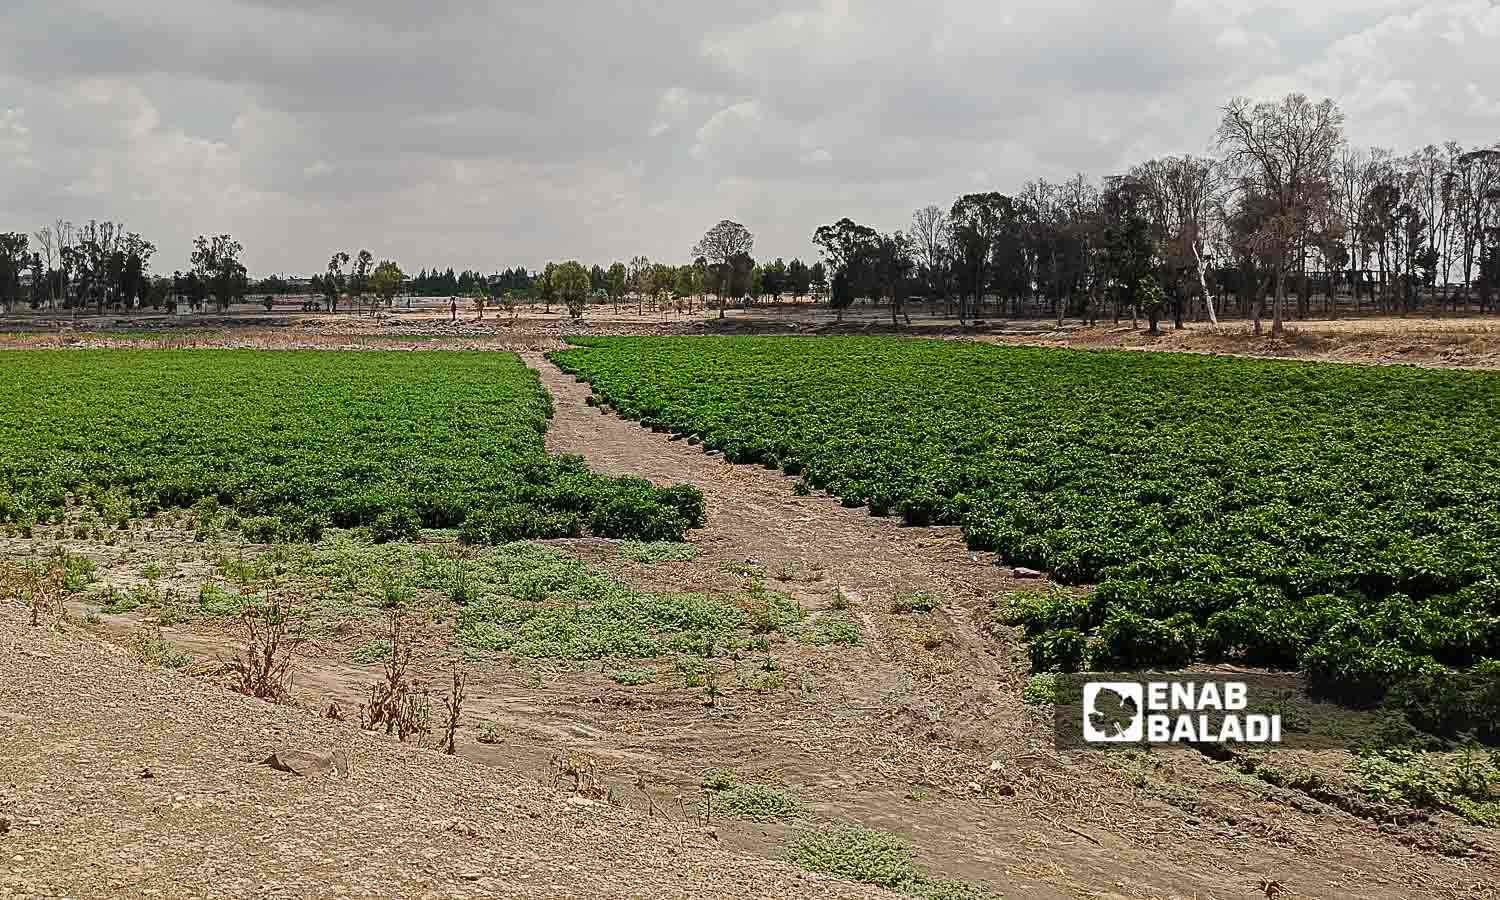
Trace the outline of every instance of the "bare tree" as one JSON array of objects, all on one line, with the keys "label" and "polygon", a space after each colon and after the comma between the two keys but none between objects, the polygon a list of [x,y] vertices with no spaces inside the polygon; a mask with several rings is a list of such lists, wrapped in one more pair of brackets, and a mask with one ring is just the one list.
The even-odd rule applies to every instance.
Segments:
[{"label": "bare tree", "polygon": [[[1164,248],[1167,266],[1171,269],[1196,272],[1196,280],[1210,324],[1218,325],[1217,315],[1206,279],[1204,252],[1207,232],[1220,188],[1218,168],[1213,161],[1186,155],[1152,160],[1135,168],[1132,173],[1147,189],[1155,227]],[[1176,327],[1182,327],[1180,308]]]},{"label": "bare tree", "polygon": [[1294,248],[1305,229],[1311,206],[1330,191],[1334,155],[1341,145],[1343,114],[1330,98],[1314,104],[1305,95],[1294,93],[1276,102],[1255,103],[1240,97],[1227,104],[1216,138],[1228,167],[1256,185],[1272,205],[1257,237],[1269,253],[1273,268],[1274,288],[1272,335],[1282,334],[1288,265]]},{"label": "bare tree", "polygon": [[945,262],[948,238],[948,217],[946,211],[935,205],[928,205],[915,211],[912,216],[912,226],[908,236],[918,264],[927,282],[929,292],[947,294],[941,272]]},{"label": "bare tree", "polygon": [[719,318],[724,318],[725,302],[724,291],[729,279],[731,261],[742,255],[749,257],[754,245],[753,235],[745,226],[730,220],[723,220],[708,230],[703,237],[691,249],[692,256],[703,258],[718,271]]}]

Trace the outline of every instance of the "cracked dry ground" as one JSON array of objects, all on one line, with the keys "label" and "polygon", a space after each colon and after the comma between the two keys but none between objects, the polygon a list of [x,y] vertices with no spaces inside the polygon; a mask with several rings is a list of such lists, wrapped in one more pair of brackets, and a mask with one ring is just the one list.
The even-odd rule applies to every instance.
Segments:
[{"label": "cracked dry ground", "polygon": [[[864,630],[860,647],[777,648],[789,677],[784,693],[728,689],[716,709],[705,709],[701,691],[615,685],[597,667],[528,672],[498,660],[474,665],[457,761],[360,733],[360,764],[353,781],[291,779],[255,764],[279,746],[324,747],[355,733],[305,710],[248,701],[207,682],[143,667],[79,630],[61,636],[22,627],[13,613],[0,622],[0,815],[12,823],[0,840],[0,894],[306,896],[344,892],[392,896],[857,896],[883,893],[799,873],[778,860],[806,822],[761,824],[718,818],[710,835],[690,820],[704,768],[726,767],[785,786],[824,822],[852,822],[897,833],[914,845],[923,868],[1013,897],[1262,897],[1266,881],[1281,885],[1281,897],[1489,897],[1500,883],[1493,835],[1449,823],[1390,828],[1290,790],[1270,787],[1193,752],[1158,753],[1148,765],[1120,754],[1060,754],[1051,749],[1050,713],[1021,703],[1025,652],[1011,634],[988,629],[990,601],[1018,587],[988,556],[967,553],[955,529],[909,529],[825,497],[796,497],[781,473],[735,465],[586,405],[589,390],[533,353],[526,357],[556,401],[547,449],[583,455],[595,470],[698,485],[707,496],[708,526],[692,534],[698,559],[649,567],[621,562],[609,541],[564,541],[557,546],[644,588],[734,593],[748,565],[811,610],[825,610],[841,592]],[[297,698],[306,709],[358,704],[379,666],[352,664],[342,648],[316,641],[297,671]],[[540,781],[550,755],[563,746],[595,753],[626,808],[575,806]],[[231,652],[233,634],[185,626],[171,640],[202,657]],[[927,590],[944,601],[930,617],[892,614],[894,594]],[[420,660],[435,687],[445,676],[442,652]],[[500,743],[476,742],[482,721],[500,729]],[[130,624],[107,616],[102,631],[117,635]],[[445,829],[455,818],[475,828],[476,837]],[[1463,834],[1464,855],[1451,854],[1456,830]],[[642,775],[653,801],[631,786]]]}]

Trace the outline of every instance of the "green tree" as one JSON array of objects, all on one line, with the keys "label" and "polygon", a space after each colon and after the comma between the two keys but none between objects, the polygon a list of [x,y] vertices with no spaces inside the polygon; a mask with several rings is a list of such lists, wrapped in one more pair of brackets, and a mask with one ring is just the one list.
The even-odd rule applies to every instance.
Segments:
[{"label": "green tree", "polygon": [[346,275],[343,268],[351,261],[348,252],[338,251],[331,256],[325,275],[321,283],[322,291],[327,302],[329,312],[336,313],[338,300],[343,293],[346,281]]},{"label": "green tree", "polygon": [[854,300],[856,287],[862,280],[860,270],[879,241],[879,234],[872,228],[858,224],[846,217],[832,224],[818,227],[813,234],[812,242],[819,247],[835,276],[844,275],[844,280],[837,291],[830,295],[830,304],[836,310],[838,320],[842,321],[844,311]]},{"label": "green tree", "polygon": [[220,312],[227,312],[233,302],[243,297],[248,285],[246,269],[239,259],[244,247],[227,233],[211,237],[200,236],[195,239],[190,261],[207,294],[213,297]]},{"label": "green tree", "polygon": [[361,249],[355,258],[353,267],[350,272],[348,282],[349,289],[355,300],[357,314],[362,304],[365,295],[370,289],[370,275],[373,262],[373,255],[367,250]]},{"label": "green tree", "polygon": [[[706,260],[715,274],[715,287],[719,300],[719,318],[724,318],[725,298],[731,281],[737,270],[732,263],[738,256],[748,259],[754,245],[754,237],[746,227],[736,222],[725,219],[709,229],[691,250],[692,255]],[[749,269],[744,272],[744,286],[748,289]]]},{"label": "green tree", "polygon": [[620,304],[626,293],[627,285],[627,271],[624,263],[616,262],[608,268],[605,279],[605,291],[614,305],[616,314],[618,313]]},{"label": "green tree", "polygon": [[538,276],[534,283],[534,288],[540,298],[544,301],[546,313],[550,314],[550,306],[557,297],[557,284],[555,278],[558,267],[555,263],[549,262],[542,273]]},{"label": "green tree", "polygon": [[377,265],[370,277],[370,284],[371,288],[388,309],[391,306],[393,299],[400,290],[406,276],[395,262],[388,260],[384,260]]},{"label": "green tree", "polygon": [[14,232],[0,234],[0,312],[8,313],[21,296],[20,275],[27,266],[29,238],[25,233]]},{"label": "green tree", "polygon": [[589,272],[580,262],[571,260],[554,267],[549,265],[549,280],[559,299],[565,306],[573,319],[578,320],[584,317],[591,288]]}]

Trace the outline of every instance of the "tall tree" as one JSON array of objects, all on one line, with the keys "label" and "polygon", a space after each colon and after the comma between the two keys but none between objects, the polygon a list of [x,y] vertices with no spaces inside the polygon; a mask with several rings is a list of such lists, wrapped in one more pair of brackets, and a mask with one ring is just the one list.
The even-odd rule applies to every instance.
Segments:
[{"label": "tall tree", "polygon": [[[365,296],[370,288],[370,275],[374,261],[373,255],[367,249],[361,249],[354,258],[354,262],[349,274],[348,283],[349,291],[355,299],[356,313],[360,311]],[[471,283],[462,287],[466,290],[472,289],[472,278]]]},{"label": "tall tree", "polygon": [[868,279],[864,277],[866,269],[879,242],[879,233],[873,228],[858,224],[846,216],[833,224],[817,227],[812,236],[812,243],[818,247],[836,279],[842,274],[843,279],[834,283],[837,290],[830,292],[830,305],[836,310],[837,320],[841,322],[845,311],[855,300],[858,290]]},{"label": "tall tree", "polygon": [[719,318],[724,318],[726,286],[735,272],[732,261],[741,256],[748,258],[754,247],[754,237],[746,227],[736,222],[726,219],[711,227],[691,249],[693,257],[703,257],[717,273],[717,294],[719,298]]},{"label": "tall tree", "polygon": [[1272,335],[1282,334],[1288,265],[1294,248],[1303,235],[1314,204],[1325,201],[1331,189],[1333,161],[1342,141],[1343,114],[1330,98],[1314,104],[1305,95],[1294,93],[1277,102],[1255,103],[1240,97],[1225,106],[1217,137],[1227,165],[1247,182],[1253,183],[1272,205],[1259,239],[1270,250],[1273,268],[1274,288]]},{"label": "tall tree", "polygon": [[571,260],[555,266],[549,265],[550,274],[547,279],[558,297],[574,320],[582,319],[587,309],[587,302],[591,289],[590,271],[577,261]]},{"label": "tall tree", "polygon": [[406,276],[395,262],[388,260],[383,260],[374,269],[370,276],[370,287],[388,309],[391,305],[394,298],[401,289]]},{"label": "tall tree", "polygon": [[614,262],[605,273],[605,291],[615,307],[615,312],[618,314],[621,301],[625,295],[627,284],[627,271],[625,265],[619,262]]},{"label": "tall tree", "polygon": [[946,263],[949,224],[946,212],[936,205],[927,205],[913,212],[911,229],[909,233],[918,269],[930,295],[946,294],[946,279],[942,273]]},{"label": "tall tree", "polygon": [[227,233],[211,237],[200,236],[195,239],[190,261],[209,294],[214,297],[220,312],[227,312],[233,302],[243,296],[248,284],[246,269],[239,259],[244,247]]},{"label": "tall tree", "polygon": [[0,313],[8,313],[15,304],[21,301],[22,293],[20,279],[21,273],[28,268],[30,259],[28,251],[29,239],[27,234],[18,232],[0,234]]},{"label": "tall tree", "polygon": [[348,252],[340,251],[332,254],[322,281],[322,288],[330,313],[336,313],[338,302],[344,291],[346,284],[346,276],[344,268],[351,261]]}]

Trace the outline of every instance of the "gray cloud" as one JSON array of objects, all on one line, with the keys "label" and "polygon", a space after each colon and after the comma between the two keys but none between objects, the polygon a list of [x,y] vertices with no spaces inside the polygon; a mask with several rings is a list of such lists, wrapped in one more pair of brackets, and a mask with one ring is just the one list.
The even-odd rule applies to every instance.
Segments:
[{"label": "gray cloud", "polygon": [[602,263],[639,254],[677,260],[710,223],[731,215],[755,230],[760,255],[810,256],[813,226],[846,213],[886,228],[903,225],[914,207],[976,189],[1017,190],[1028,178],[1108,174],[1152,154],[1207,150],[1218,108],[1229,96],[1303,90],[1343,101],[1351,140],[1409,149],[1430,142],[1492,143],[1500,133],[1500,11],[1491,0],[1175,0],[933,0],[810,0],[584,3],[370,0],[12,0],[0,14],[9,52],[0,57],[0,229],[36,227],[57,217],[122,219],[160,244],[159,269],[183,265],[193,234],[228,230],[244,241],[253,271],[313,271],[336,249],[366,246],[407,266],[499,267],[573,256]]}]

